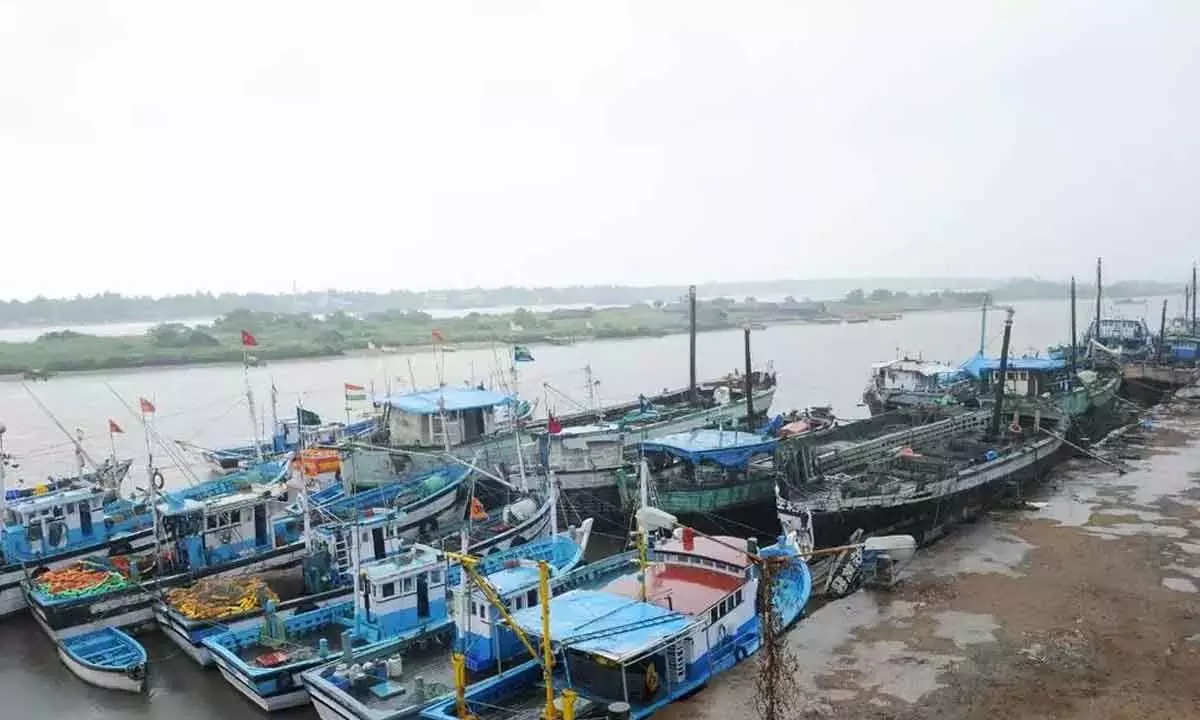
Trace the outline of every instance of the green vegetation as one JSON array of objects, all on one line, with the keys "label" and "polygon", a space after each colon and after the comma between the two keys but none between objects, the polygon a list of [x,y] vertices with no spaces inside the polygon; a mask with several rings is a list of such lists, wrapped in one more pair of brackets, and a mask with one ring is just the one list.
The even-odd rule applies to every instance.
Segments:
[{"label": "green vegetation", "polygon": [[[402,289],[385,293],[350,292],[334,290],[281,295],[196,293],[158,298],[128,296],[112,293],[66,299],[37,298],[27,301],[0,301],[0,326],[16,326],[161,321],[217,317],[242,309],[265,313],[324,313],[340,311],[363,315],[387,311],[564,305],[625,306],[641,303],[674,303],[687,293],[686,285],[651,286],[590,286],[526,288],[508,287],[413,292]],[[856,279],[792,280],[699,284],[699,297],[805,297],[821,299],[840,298],[860,286],[868,298],[885,293],[919,295],[933,290],[966,291],[989,291],[1002,300],[1066,297],[1067,283],[1022,279],[1006,280],[971,278],[883,278],[870,280]],[[1181,288],[1163,283],[1115,283],[1105,291],[1111,298],[1176,293]],[[1081,298],[1095,293],[1091,287],[1080,285]]]},{"label": "green vegetation", "polygon": [[[436,319],[425,312],[394,310],[357,316],[342,312],[318,316],[304,313],[269,313],[239,310],[226,314],[211,324],[192,327],[178,323],[159,324],[140,336],[105,337],[72,331],[49,332],[28,343],[0,343],[0,374],[96,370],[242,361],[241,330],[254,334],[259,345],[248,351],[259,360],[329,356],[376,348],[430,346],[436,330],[451,345],[490,343],[564,343],[572,340],[651,337],[688,331],[687,304],[656,301],[617,308],[562,309],[536,313],[522,308],[508,314],[469,313],[462,317]],[[977,306],[983,301],[984,293],[869,294],[857,291],[845,300],[826,303],[788,299],[777,303],[721,298],[697,304],[697,328],[702,331],[735,328],[754,323],[815,322],[857,319],[914,310]]]}]

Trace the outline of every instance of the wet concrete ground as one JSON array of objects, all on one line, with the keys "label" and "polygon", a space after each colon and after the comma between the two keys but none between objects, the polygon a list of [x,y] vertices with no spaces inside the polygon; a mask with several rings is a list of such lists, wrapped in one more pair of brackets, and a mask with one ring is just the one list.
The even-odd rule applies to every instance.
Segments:
[{"label": "wet concrete ground", "polygon": [[[1147,413],[1154,428],[1137,432],[1121,454],[1141,456],[1125,460],[1129,471],[1122,476],[1093,460],[1075,459],[1055,470],[1034,500],[1046,503],[1041,509],[999,511],[958,531],[917,556],[907,580],[891,593],[860,593],[817,609],[789,634],[789,648],[799,656],[799,700],[789,706],[791,717],[909,720],[918,718],[997,719],[1200,718],[1200,450],[1200,404],[1178,403]],[[700,694],[667,710],[661,717],[709,720],[754,716],[756,662],[731,671]]]}]

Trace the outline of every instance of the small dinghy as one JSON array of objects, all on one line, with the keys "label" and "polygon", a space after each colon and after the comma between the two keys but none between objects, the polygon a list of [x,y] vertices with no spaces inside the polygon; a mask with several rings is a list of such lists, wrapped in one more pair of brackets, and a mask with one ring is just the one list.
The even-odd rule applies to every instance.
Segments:
[{"label": "small dinghy", "polygon": [[85,682],[99,687],[137,693],[144,692],[146,685],[147,653],[141,644],[125,633],[113,627],[106,627],[96,631],[64,639],[59,644],[59,655],[68,669]]}]

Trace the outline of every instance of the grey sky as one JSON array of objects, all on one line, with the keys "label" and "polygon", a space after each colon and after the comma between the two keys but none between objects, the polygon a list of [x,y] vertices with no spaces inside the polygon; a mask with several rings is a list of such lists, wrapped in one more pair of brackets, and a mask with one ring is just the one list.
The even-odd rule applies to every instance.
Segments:
[{"label": "grey sky", "polygon": [[374,289],[514,284],[635,283],[860,275],[1086,275],[1100,253],[1115,276],[1175,278],[1195,256],[1200,198],[1200,60],[1200,2],[1179,2],[645,2],[303,2],[140,2],[0,0],[0,232],[3,298],[114,290],[149,293],[337,287]]}]

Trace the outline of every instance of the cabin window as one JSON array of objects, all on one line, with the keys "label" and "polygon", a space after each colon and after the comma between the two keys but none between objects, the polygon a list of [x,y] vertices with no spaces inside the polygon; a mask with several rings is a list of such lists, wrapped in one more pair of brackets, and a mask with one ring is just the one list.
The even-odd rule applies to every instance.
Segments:
[{"label": "cabin window", "polygon": [[389,598],[395,595],[395,582],[389,582],[382,584],[381,589],[381,597],[385,598]]},{"label": "cabin window", "polygon": [[719,618],[719,612],[717,607],[713,607],[710,612],[710,623],[716,623]]},{"label": "cabin window", "polygon": [[75,503],[67,503],[65,507],[66,514],[70,514],[75,512]]},{"label": "cabin window", "polygon": [[413,578],[409,577],[405,577],[403,580],[403,592],[408,593],[412,591],[413,582]]},{"label": "cabin window", "polygon": [[518,596],[512,600],[515,610],[522,610],[525,606],[523,597]]},{"label": "cabin window", "polygon": [[734,599],[734,606],[741,605],[743,600],[743,593],[741,589],[736,591]]},{"label": "cabin window", "polygon": [[437,584],[442,582],[442,576],[440,570],[434,570],[430,572],[430,584]]},{"label": "cabin window", "polygon": [[478,605],[474,600],[470,600],[470,615],[477,615]]},{"label": "cabin window", "polygon": [[240,509],[233,509],[229,515],[231,524],[239,524],[241,521],[241,514]]},{"label": "cabin window", "polygon": [[53,517],[58,518],[63,517],[63,508],[60,506],[55,506],[52,508],[53,512]]},{"label": "cabin window", "polygon": [[208,516],[206,519],[206,528],[209,530],[215,530],[218,526],[218,519],[214,516]]},{"label": "cabin window", "polygon": [[366,543],[370,541],[369,532],[363,531],[361,534],[361,542]]},{"label": "cabin window", "polygon": [[486,610],[485,606],[481,604],[479,607],[479,613],[480,618],[485,619],[486,619]]},{"label": "cabin window", "polygon": [[526,599],[526,603],[527,607],[533,607],[538,604],[538,590],[531,590],[527,592]]}]

